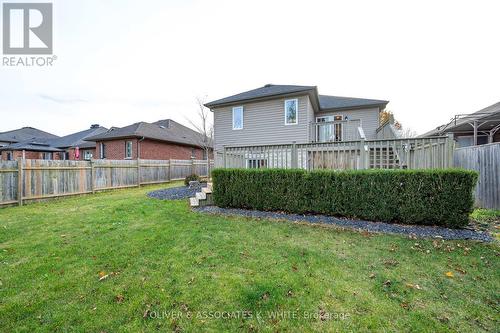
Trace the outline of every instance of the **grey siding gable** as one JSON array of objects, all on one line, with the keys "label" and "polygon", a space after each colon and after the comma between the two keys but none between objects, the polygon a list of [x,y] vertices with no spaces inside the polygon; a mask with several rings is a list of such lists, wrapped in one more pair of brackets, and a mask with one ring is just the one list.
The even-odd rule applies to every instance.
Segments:
[{"label": "grey siding gable", "polygon": [[[309,125],[313,111],[308,95],[304,96],[276,98],[272,100],[243,104],[243,130],[232,130],[232,110],[233,106],[214,109],[214,133],[215,149],[219,151],[222,150],[224,145],[257,145],[280,144],[289,144],[295,141],[298,143],[304,143],[308,142],[309,134]],[[284,103],[286,99],[298,99],[298,125],[285,125]]]},{"label": "grey siding gable", "polygon": [[361,125],[364,131],[365,135],[368,140],[372,139],[376,139],[377,136],[376,131],[379,126],[379,107],[374,107],[376,108],[372,108],[349,110],[334,111],[328,112],[323,112],[315,114],[315,117],[330,115],[337,115],[348,116],[351,120],[360,119],[361,121]]}]

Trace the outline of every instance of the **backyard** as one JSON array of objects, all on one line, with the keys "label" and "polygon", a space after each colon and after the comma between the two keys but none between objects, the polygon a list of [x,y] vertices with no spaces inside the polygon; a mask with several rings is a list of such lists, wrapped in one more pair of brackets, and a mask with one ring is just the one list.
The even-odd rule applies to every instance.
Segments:
[{"label": "backyard", "polygon": [[4,209],[0,211],[0,331],[84,331],[101,332],[162,330],[167,331],[334,331],[495,331],[499,326],[500,270],[498,242],[488,244],[470,241],[447,241],[349,231],[333,227],[315,226],[289,222],[217,216],[191,212],[186,201],[164,201],[148,198],[145,193],[165,185],[108,192]]}]

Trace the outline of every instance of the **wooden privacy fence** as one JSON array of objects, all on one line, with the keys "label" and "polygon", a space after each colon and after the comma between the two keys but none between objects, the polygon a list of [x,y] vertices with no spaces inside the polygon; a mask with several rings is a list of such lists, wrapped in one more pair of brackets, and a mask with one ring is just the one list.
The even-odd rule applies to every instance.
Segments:
[{"label": "wooden privacy fence", "polygon": [[111,160],[76,161],[26,160],[20,159],[16,161],[0,161],[0,206],[15,204],[22,205],[23,201],[59,197],[72,195],[92,193],[96,191],[141,186],[139,185],[161,183],[183,179],[187,176],[194,173],[206,177],[213,166],[213,161],[199,160]]},{"label": "wooden privacy fence", "polygon": [[367,140],[318,143],[255,146],[225,147],[222,156],[218,156],[218,166],[230,168],[300,168],[308,170],[325,169],[345,170],[350,169],[411,169],[444,168],[453,166],[454,141],[451,137],[446,136],[442,137],[380,140]]},{"label": "wooden privacy fence", "polygon": [[479,179],[475,191],[476,205],[480,207],[492,209],[500,209],[500,143],[494,143],[485,145],[457,148],[454,154],[454,164],[456,167],[479,171]]}]

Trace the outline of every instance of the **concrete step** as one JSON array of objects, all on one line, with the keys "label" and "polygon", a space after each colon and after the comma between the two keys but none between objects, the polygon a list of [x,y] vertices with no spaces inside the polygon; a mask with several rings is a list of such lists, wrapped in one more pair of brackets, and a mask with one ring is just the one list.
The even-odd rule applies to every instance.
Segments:
[{"label": "concrete step", "polygon": [[190,200],[190,206],[193,207],[198,207],[199,205],[199,199],[195,197],[192,197],[188,200]]},{"label": "concrete step", "polygon": [[213,189],[213,184],[211,183],[207,183],[207,190],[208,188],[211,192]]},{"label": "concrete step", "polygon": [[203,189],[202,187],[202,192],[206,194],[210,194],[212,193],[212,189],[205,187]]},{"label": "concrete step", "polygon": [[195,197],[199,200],[205,200],[206,198],[206,193],[202,192],[197,192],[195,195]]}]

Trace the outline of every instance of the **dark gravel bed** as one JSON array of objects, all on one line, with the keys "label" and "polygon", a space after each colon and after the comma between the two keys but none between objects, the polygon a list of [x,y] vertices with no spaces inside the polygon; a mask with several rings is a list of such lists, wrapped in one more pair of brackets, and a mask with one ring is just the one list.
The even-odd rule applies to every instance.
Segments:
[{"label": "dark gravel bed", "polygon": [[201,188],[206,186],[206,184],[202,184],[202,186],[195,188],[190,188],[186,186],[176,187],[169,188],[150,192],[147,195],[148,197],[163,200],[177,200],[190,198],[195,196],[196,192],[200,192]]},{"label": "dark gravel bed", "polygon": [[466,229],[451,229],[442,227],[393,224],[381,222],[373,222],[361,220],[341,219],[332,216],[316,215],[302,215],[260,211],[239,209],[229,209],[212,206],[207,206],[193,209],[196,211],[206,213],[257,218],[264,218],[288,220],[295,222],[308,222],[314,224],[320,223],[338,226],[349,229],[360,230],[371,232],[409,235],[420,238],[441,238],[449,240],[473,240],[489,242],[494,239],[487,233]]}]

